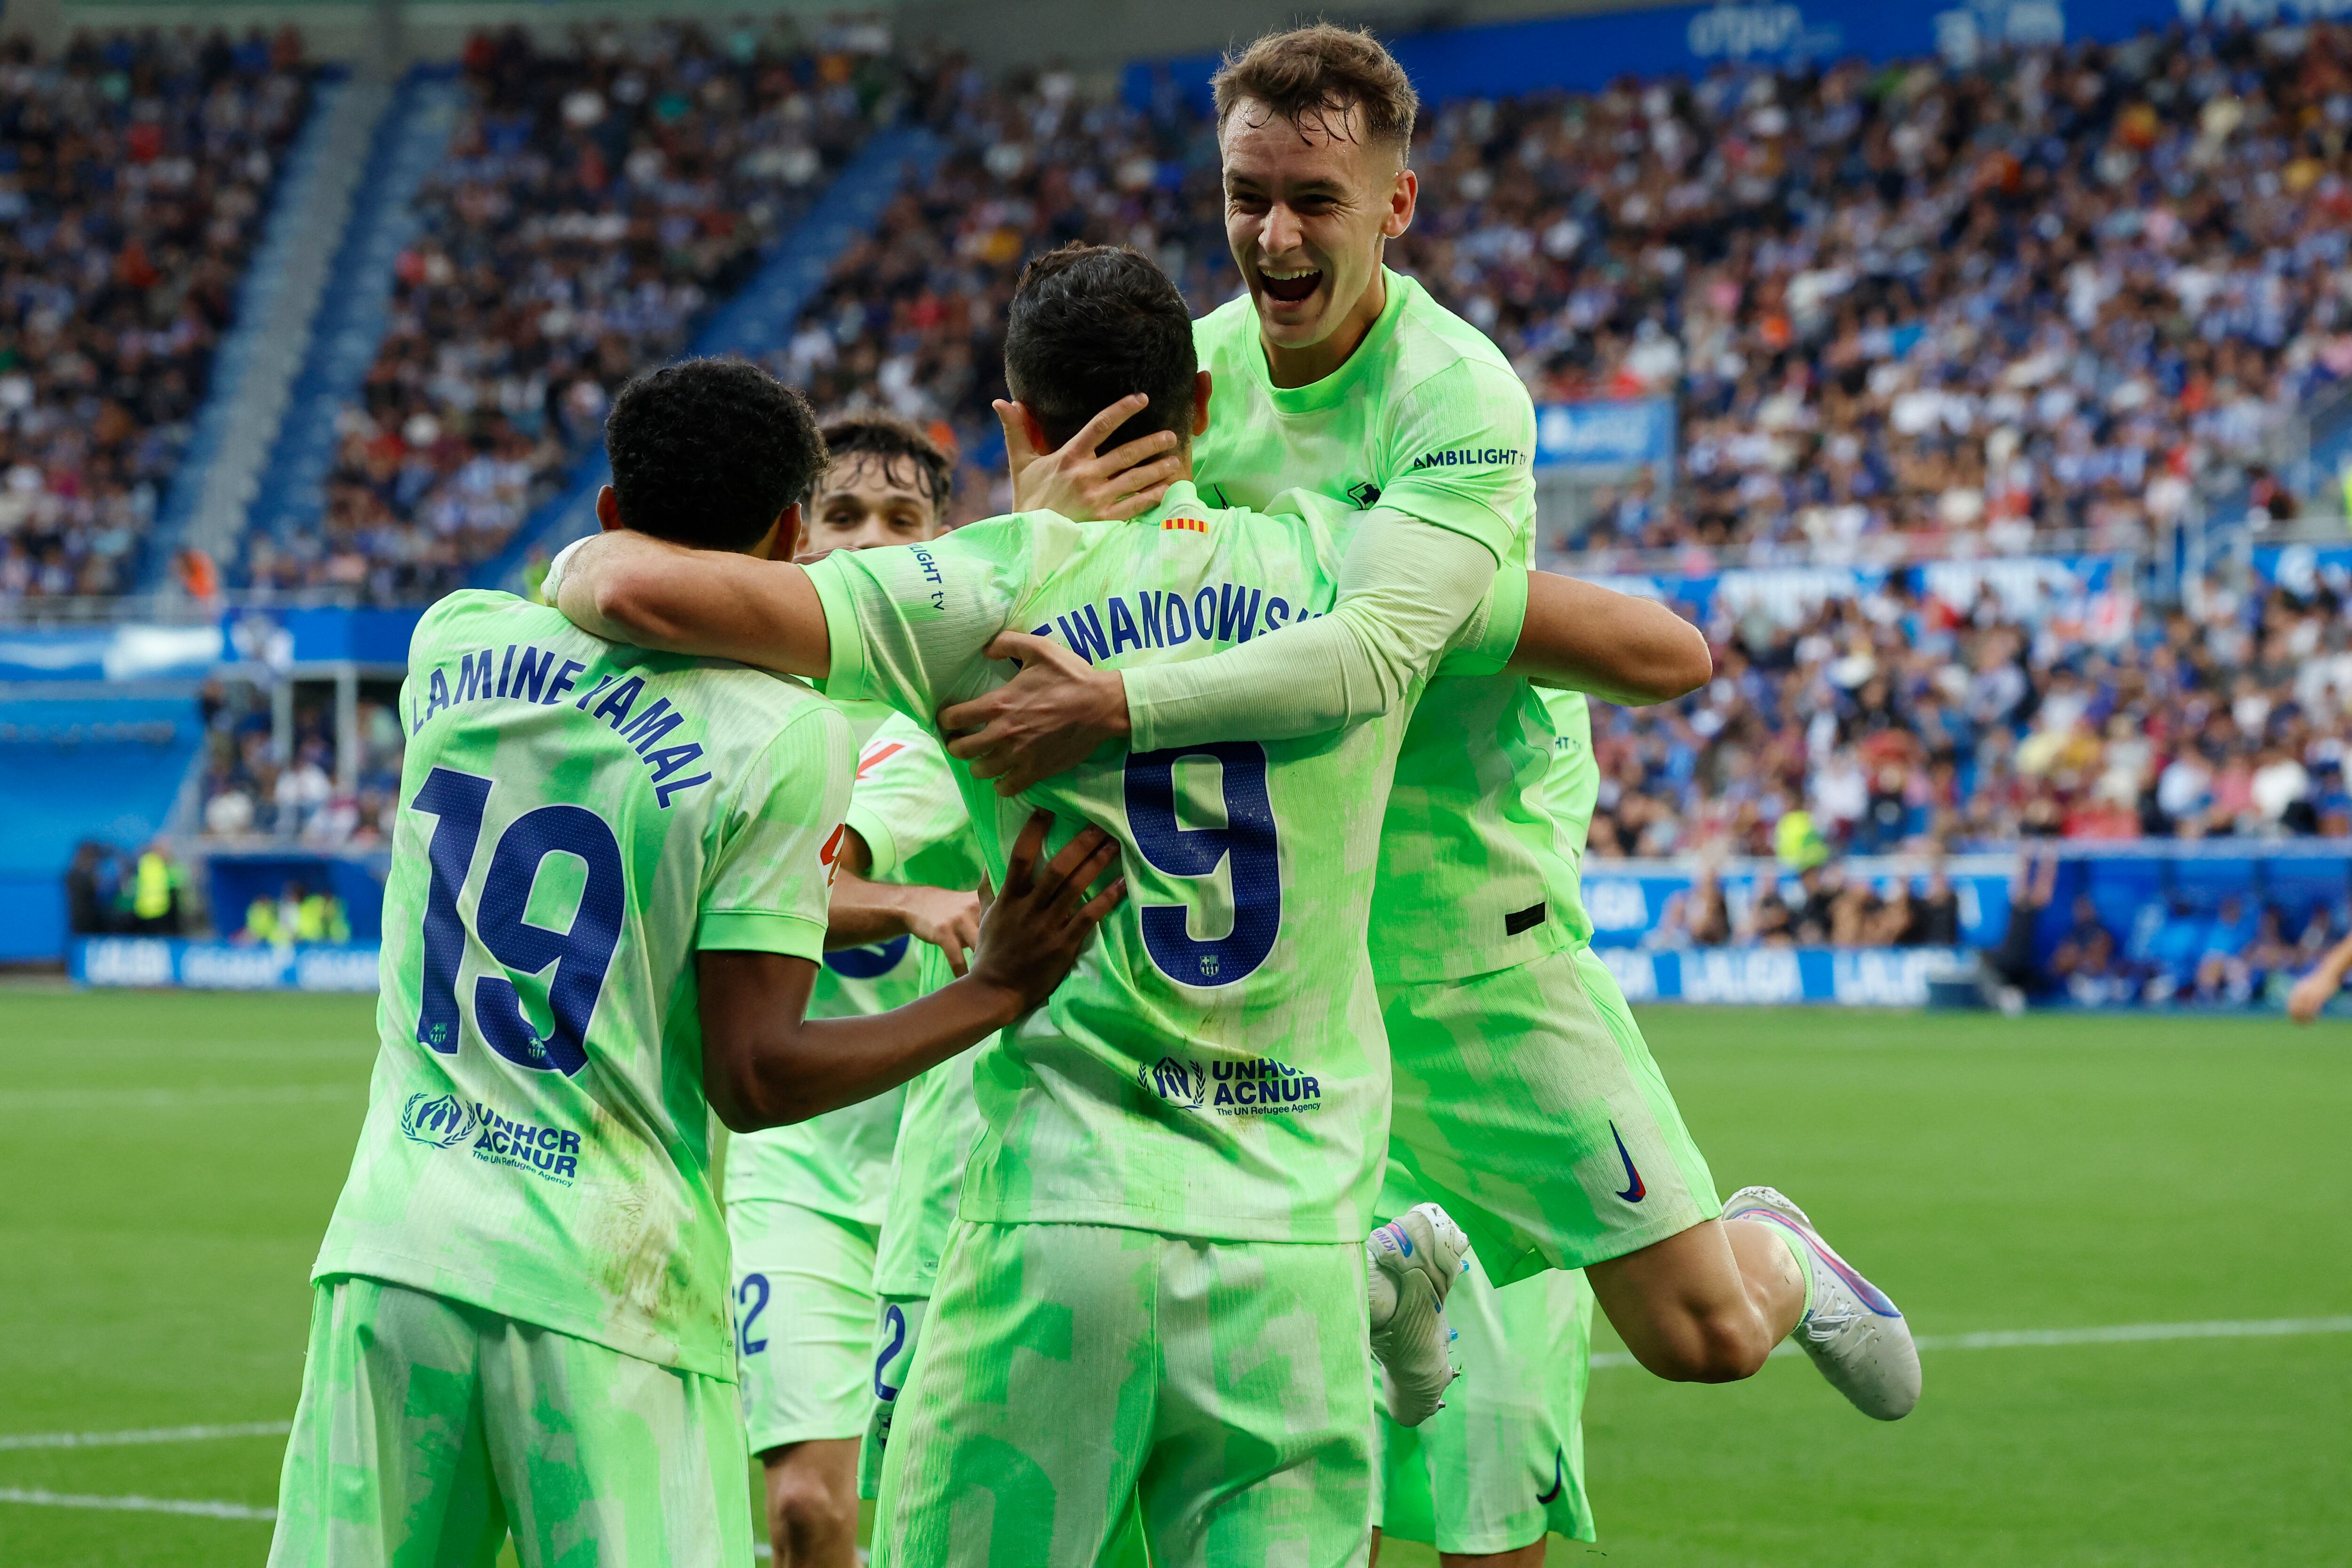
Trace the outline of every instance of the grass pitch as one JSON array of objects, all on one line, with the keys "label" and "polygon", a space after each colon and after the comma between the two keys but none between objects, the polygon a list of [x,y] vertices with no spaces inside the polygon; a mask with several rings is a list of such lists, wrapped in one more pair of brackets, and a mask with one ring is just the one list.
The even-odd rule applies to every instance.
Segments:
[{"label": "grass pitch", "polygon": [[[1923,1335],[2352,1314],[2352,1226],[2344,1218],[2352,1107],[2352,1030],[2242,1017],[2044,1016],[2020,1020],[1857,1012],[1648,1009],[1642,1021],[1724,1190],[1759,1179],[1783,1187],[1905,1305]],[[23,1436],[283,1422],[294,1408],[308,1310],[307,1268],[348,1163],[373,1048],[365,999],[69,993],[26,986],[0,994],[0,1494],[271,1506],[282,1438],[244,1436],[111,1446],[25,1446]],[[1552,1544],[1551,1561],[1650,1568],[1766,1568],[1822,1563],[2072,1568],[2352,1562],[2352,1333],[1929,1351],[1925,1400],[1909,1421],[1884,1427],[1851,1413],[1802,1362],[1781,1361],[1738,1388],[1670,1387],[1630,1368],[1597,1368],[1586,1422],[1601,1545]],[[257,1564],[267,1547],[266,1521],[0,1500],[0,1563],[33,1568]],[[1433,1561],[1401,1542],[1382,1555],[1390,1568]]]}]

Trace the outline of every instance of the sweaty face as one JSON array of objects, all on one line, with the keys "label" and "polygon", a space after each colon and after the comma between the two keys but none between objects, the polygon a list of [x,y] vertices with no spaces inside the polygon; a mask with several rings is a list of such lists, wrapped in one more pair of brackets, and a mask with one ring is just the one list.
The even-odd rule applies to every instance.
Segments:
[{"label": "sweaty face", "polygon": [[940,517],[928,493],[920,487],[921,473],[915,460],[904,457],[892,460],[872,453],[853,453],[835,460],[826,470],[809,511],[804,553],[814,556],[838,549],[860,549],[927,541],[940,532]]},{"label": "sweaty face", "polygon": [[1415,184],[1391,146],[1358,140],[1355,111],[1325,121],[1310,114],[1303,124],[1283,119],[1255,100],[1235,102],[1221,133],[1229,246],[1255,305],[1266,341],[1279,348],[1298,349],[1320,343],[1346,326],[1367,327],[1377,310],[1360,310],[1377,275],[1384,240],[1402,233],[1412,216]]}]

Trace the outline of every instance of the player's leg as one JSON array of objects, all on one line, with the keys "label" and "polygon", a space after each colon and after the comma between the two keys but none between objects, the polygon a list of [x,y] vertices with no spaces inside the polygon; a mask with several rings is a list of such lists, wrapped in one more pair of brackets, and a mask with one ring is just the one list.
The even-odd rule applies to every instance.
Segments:
[{"label": "player's leg", "polygon": [[753,1530],[743,1486],[749,1465],[738,1389],[723,1378],[654,1363],[598,1344],[508,1319],[492,1317],[482,1336],[482,1390],[491,1462],[511,1521],[513,1540],[522,1568],[551,1568],[583,1561],[606,1568],[656,1568],[691,1563],[751,1568]]},{"label": "player's leg", "polygon": [[[1381,1417],[1382,1500],[1380,1514],[1384,1535],[1435,1545],[1444,1564],[1512,1565],[1540,1563],[1549,1532],[1582,1542],[1596,1538],[1583,1476],[1581,1412],[1588,1373],[1592,1295],[1580,1274],[1549,1270],[1498,1290],[1474,1258],[1446,1301],[1463,1376],[1448,1392],[1444,1408],[1413,1428]],[[1381,1210],[1407,1206],[1420,1196],[1392,1168]]]},{"label": "player's leg", "polygon": [[[1386,1008],[1396,1074],[1392,1146],[1412,1173],[1468,1231],[1491,1279],[1507,1282],[1543,1268],[1585,1268],[1599,1302],[1639,1361],[1657,1375],[1681,1381],[1727,1381],[1750,1375],[1822,1295],[1837,1297],[1836,1324],[1852,1325],[1845,1267],[1799,1224],[1721,1223],[1711,1176],[1605,965],[1583,947],[1452,984],[1399,988]],[[1893,1304],[1852,1276],[1885,1315],[1856,1331],[1870,1338],[1887,1383],[1878,1397],[1858,1397],[1852,1383],[1832,1379],[1873,1415],[1899,1414],[1916,1393],[1916,1363]]]},{"label": "player's leg", "polygon": [[856,1568],[858,1447],[872,1402],[870,1343],[877,1227],[786,1203],[755,1200],[730,1205],[728,1219],[735,1260],[735,1309],[746,1441],[763,1466],[767,1531],[778,1568]]},{"label": "player's leg", "polygon": [[1372,1396],[1361,1254],[1356,1247],[1206,1242],[1168,1237],[1160,1287],[1160,1344],[1167,1376],[1139,1489],[1154,1568],[1257,1563],[1336,1568],[1362,1563],[1367,1551],[1373,1489]]},{"label": "player's leg", "polygon": [[[892,1568],[1024,1568],[1097,1563],[1127,1523],[1151,1430],[1161,1375],[1156,1296],[1162,1237],[1114,1227],[1051,1224],[998,1225],[958,1221],[951,1230],[908,1380],[898,1396],[877,1498],[876,1559]],[[1360,1266],[1349,1287],[1360,1297]]]},{"label": "player's leg", "polygon": [[268,1562],[275,1568],[488,1568],[497,1556],[508,1525],[489,1465],[478,1362],[478,1327],[471,1310],[431,1295],[363,1278],[324,1280],[316,1289],[303,1385],[282,1472],[278,1518]]}]

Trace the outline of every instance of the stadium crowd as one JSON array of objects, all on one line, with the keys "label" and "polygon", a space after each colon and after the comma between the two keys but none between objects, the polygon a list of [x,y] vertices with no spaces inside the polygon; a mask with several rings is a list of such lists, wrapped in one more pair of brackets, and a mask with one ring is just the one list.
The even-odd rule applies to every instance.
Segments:
[{"label": "stadium crowd", "polygon": [[1712,685],[1681,703],[1648,710],[1598,708],[1593,740],[1603,780],[1589,851],[1595,856],[1717,854],[1796,856],[1790,843],[1815,836],[1828,847],[1864,854],[1995,847],[2030,839],[2352,837],[2345,764],[2352,742],[2352,620],[2334,590],[2245,592],[2210,584],[2200,612],[2136,610],[2126,585],[2074,603],[2008,604],[1990,586],[1956,604],[1919,585],[1916,570],[1893,573],[1882,593],[1825,600],[1791,625],[1718,608],[1709,628],[1718,667]]},{"label": "stadium crowd", "polygon": [[[1423,119],[1413,159],[1429,198],[1391,257],[1504,346],[1540,401],[1648,396],[1676,399],[1684,441],[1675,486],[1640,481],[1611,492],[1588,534],[1554,533],[1552,549],[1707,549],[1738,543],[1753,558],[1867,558],[2015,552],[2055,536],[2099,549],[2139,546],[2204,493],[2294,508],[2262,468],[2288,408],[2352,370],[2352,321],[2338,285],[2352,205],[2343,160],[2352,95],[2340,34],[2316,26],[2295,52],[2267,52],[2254,31],[2184,31],[2120,46],[2022,50],[1967,71],[1922,63],[1784,71],[1727,68],[1696,82],[1630,83],[1603,93],[1448,103]],[[873,402],[949,425],[987,477],[1000,309],[1025,257],[1071,238],[1128,241],[1157,256],[1201,310],[1232,293],[1211,126],[1171,89],[1145,111],[1082,99],[1067,75],[1015,78],[998,89],[964,71],[940,98],[950,156],[837,271],[776,368],[827,405]]]},{"label": "stadium crowd", "polygon": [[581,30],[565,51],[539,51],[520,27],[475,37],[462,58],[467,100],[449,152],[419,196],[422,233],[398,258],[391,324],[356,405],[344,412],[323,525],[314,536],[252,541],[245,574],[256,584],[348,586],[383,603],[425,601],[463,584],[466,569],[497,551],[529,510],[558,489],[570,464],[600,439],[608,398],[632,373],[676,354],[706,307],[733,292],[872,128],[898,117],[911,82],[878,26],[834,25],[808,39],[782,17],[713,27],[667,24],[627,36],[613,26]]},{"label": "stadium crowd", "polygon": [[298,32],[200,35],[188,29],[78,37],[56,59],[39,60],[21,39],[0,46],[0,603],[33,596],[112,595],[134,585],[150,526],[206,384],[211,355],[232,314],[240,274],[258,236],[275,179],[309,103],[309,73]]}]

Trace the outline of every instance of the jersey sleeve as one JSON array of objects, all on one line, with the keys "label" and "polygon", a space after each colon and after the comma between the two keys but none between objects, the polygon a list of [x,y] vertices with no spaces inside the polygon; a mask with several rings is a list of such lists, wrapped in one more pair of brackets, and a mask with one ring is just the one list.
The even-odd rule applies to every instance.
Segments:
[{"label": "jersey sleeve", "polygon": [[698,949],[769,952],[822,962],[831,885],[854,774],[854,749],[847,721],[833,704],[812,702],[784,726],[740,778],[716,826],[719,840],[706,880],[695,942]]},{"label": "jersey sleeve", "polygon": [[1389,461],[1376,507],[1465,535],[1486,546],[1500,563],[1514,559],[1514,544],[1533,521],[1535,419],[1531,400],[1523,384],[1507,367],[1464,358],[1417,384],[1392,412],[1383,443]]},{"label": "jersey sleeve", "polygon": [[1528,597],[1528,574],[1514,566],[1499,570],[1488,593],[1439,664],[1436,675],[1447,678],[1494,676],[1504,672],[1523,632]]},{"label": "jersey sleeve", "polygon": [[1029,565],[1030,530],[1017,516],[967,527],[927,543],[834,552],[806,568],[824,610],[830,644],[830,670],[824,688],[832,698],[880,701],[929,728],[939,706],[974,693],[991,680],[981,648],[1009,623]]},{"label": "jersey sleeve", "polygon": [[970,830],[967,809],[940,742],[903,715],[893,714],[873,731],[860,753],[846,822],[865,841],[871,857],[868,875],[884,879],[927,849],[950,841]]}]

